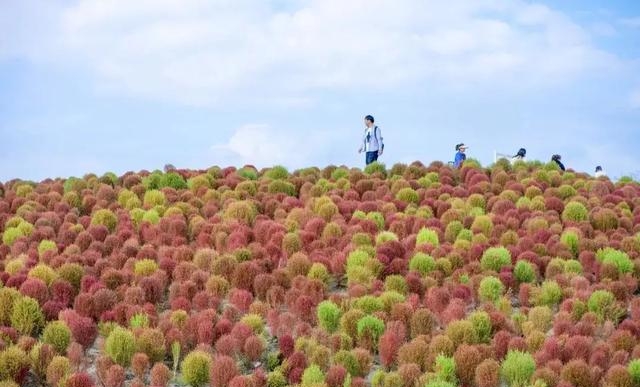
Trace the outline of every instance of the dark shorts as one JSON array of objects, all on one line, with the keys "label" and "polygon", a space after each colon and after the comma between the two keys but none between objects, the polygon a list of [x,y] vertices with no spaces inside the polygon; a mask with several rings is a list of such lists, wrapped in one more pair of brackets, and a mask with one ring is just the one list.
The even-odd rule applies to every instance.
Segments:
[{"label": "dark shorts", "polygon": [[366,165],[368,165],[375,161],[377,161],[378,157],[378,151],[374,151],[370,152],[366,152]]}]

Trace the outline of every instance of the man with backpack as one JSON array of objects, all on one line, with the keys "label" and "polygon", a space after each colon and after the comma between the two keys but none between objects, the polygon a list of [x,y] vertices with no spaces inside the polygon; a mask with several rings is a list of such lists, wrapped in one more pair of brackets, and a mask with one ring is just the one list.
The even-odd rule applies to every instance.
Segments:
[{"label": "man with backpack", "polygon": [[365,126],[362,145],[359,149],[359,153],[365,152],[366,156],[366,165],[368,165],[375,161],[377,161],[378,157],[382,155],[384,148],[383,138],[382,137],[380,128],[374,124],[375,121],[373,116],[368,115],[364,118]]}]

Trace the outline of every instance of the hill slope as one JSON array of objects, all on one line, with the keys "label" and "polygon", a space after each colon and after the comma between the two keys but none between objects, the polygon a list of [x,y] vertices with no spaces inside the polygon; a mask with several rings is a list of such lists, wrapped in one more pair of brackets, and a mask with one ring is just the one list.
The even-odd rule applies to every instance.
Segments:
[{"label": "hill slope", "polygon": [[126,385],[167,385],[175,364],[181,380],[192,385],[270,386],[301,385],[450,386],[546,385],[551,386],[630,386],[640,382],[640,352],[640,186],[634,182],[613,182],[578,173],[557,171],[553,165],[499,163],[488,169],[469,161],[458,171],[440,163],[385,166],[376,163],[363,170],[332,167],[304,169],[291,173],[280,166],[258,172],[255,168],[157,171],[30,182],[10,181],[1,187],[0,203],[0,281],[0,379],[12,379],[19,384],[68,379],[68,385],[119,385],[128,374]]}]

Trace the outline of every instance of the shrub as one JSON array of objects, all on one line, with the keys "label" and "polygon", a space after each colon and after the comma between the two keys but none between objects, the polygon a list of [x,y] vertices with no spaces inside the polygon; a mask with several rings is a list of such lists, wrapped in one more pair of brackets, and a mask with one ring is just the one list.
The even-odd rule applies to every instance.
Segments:
[{"label": "shrub", "polygon": [[419,272],[423,276],[429,273],[435,269],[435,260],[431,256],[421,252],[418,252],[413,256],[409,262],[409,268],[410,270]]},{"label": "shrub", "polygon": [[456,387],[456,385],[457,384],[446,381],[439,379],[435,379],[430,381],[425,384],[425,387]]},{"label": "shrub", "polygon": [[248,224],[252,224],[257,214],[256,208],[251,202],[247,201],[235,201],[228,205],[224,212],[224,217],[228,219],[233,219],[237,220],[242,221]]},{"label": "shrub", "polygon": [[511,265],[511,256],[510,251],[503,247],[491,247],[484,252],[481,259],[481,267],[485,270],[491,270],[499,272],[503,267]]},{"label": "shrub", "polygon": [[135,336],[128,330],[120,327],[116,327],[110,333],[105,342],[105,351],[114,362],[126,368],[130,364],[132,356],[135,352]]},{"label": "shrub", "polygon": [[158,206],[164,206],[166,202],[165,196],[163,192],[156,189],[152,189],[145,192],[143,199],[143,203],[146,208],[152,208]]},{"label": "shrub", "polygon": [[379,245],[389,241],[398,241],[398,238],[396,234],[390,231],[381,231],[376,237],[376,244]]},{"label": "shrub", "polygon": [[640,359],[634,359],[629,362],[628,367],[628,371],[634,384],[636,386],[640,385]]},{"label": "shrub", "polygon": [[264,326],[264,321],[260,315],[254,313],[250,313],[243,316],[240,321],[250,327],[255,334],[259,334],[263,332]]},{"label": "shrub", "polygon": [[535,304],[539,306],[547,306],[552,307],[560,303],[562,299],[563,295],[562,289],[559,284],[555,281],[548,280],[543,282],[540,288],[536,290],[534,298],[535,298]]},{"label": "shrub", "polygon": [[615,297],[612,293],[606,290],[595,290],[588,299],[587,306],[589,311],[594,313],[601,319],[610,319],[616,323],[624,314],[625,310],[617,305]]},{"label": "shrub", "polygon": [[478,293],[481,301],[486,301],[495,302],[504,294],[505,288],[501,281],[497,278],[492,276],[487,276],[482,279],[479,286]]},{"label": "shrub", "polygon": [[184,359],[181,364],[182,377],[183,377],[185,383],[189,384],[194,387],[198,387],[203,386],[210,381],[210,369],[212,365],[211,357],[205,352],[198,350],[196,350],[189,353]]},{"label": "shrub", "polygon": [[306,368],[302,376],[301,382],[301,386],[310,387],[315,385],[324,383],[325,379],[324,373],[322,371],[317,365],[314,364],[307,368]]},{"label": "shrub", "polygon": [[338,327],[341,315],[341,312],[338,306],[334,303],[328,300],[327,300],[320,303],[317,308],[317,314],[318,320],[321,326],[326,330],[332,334]]},{"label": "shrub", "polygon": [[383,321],[376,317],[372,316],[365,316],[358,320],[357,327],[357,332],[359,337],[362,337],[366,335],[371,338],[375,342],[377,342],[384,331],[385,325]]},{"label": "shrub", "polygon": [[47,251],[51,251],[56,252],[58,251],[58,248],[55,242],[51,240],[41,240],[38,246],[38,253],[41,258]]},{"label": "shrub", "polygon": [[385,178],[386,174],[386,167],[384,163],[381,163],[377,161],[373,161],[375,162],[371,163],[365,167],[364,172],[365,173],[369,175],[376,173],[381,173]]},{"label": "shrub", "polygon": [[550,308],[546,306],[538,306],[530,309],[528,315],[528,320],[533,324],[534,328],[542,332],[547,332],[551,327],[551,323],[553,319],[553,314]]},{"label": "shrub", "polygon": [[19,238],[23,236],[25,236],[21,230],[16,227],[10,227],[6,229],[5,230],[2,235],[2,240],[3,244],[8,246],[12,246],[15,241]]},{"label": "shrub", "polygon": [[480,233],[487,237],[490,237],[493,230],[493,222],[488,215],[480,215],[475,218],[471,226],[471,229],[473,232]]},{"label": "shrub", "polygon": [[453,383],[457,383],[456,372],[456,364],[454,358],[440,354],[436,357],[435,361],[434,370],[438,378],[441,380]]},{"label": "shrub", "polygon": [[92,217],[91,222],[92,225],[100,225],[105,226],[111,233],[115,230],[118,221],[116,216],[111,210],[105,209],[100,209],[95,212]]},{"label": "shrub", "polygon": [[95,387],[93,380],[89,374],[85,372],[75,372],[69,376],[65,383],[65,387]]},{"label": "shrub", "polygon": [[[151,369],[150,374],[150,379],[151,385],[156,386],[163,387],[167,385],[171,378],[171,372],[169,368],[163,363],[157,361]],[[124,371],[123,374],[124,377]]]},{"label": "shrub", "polygon": [[296,187],[292,184],[286,181],[280,180],[274,180],[268,184],[267,188],[268,192],[274,194],[281,193],[285,194],[289,196],[296,196]]},{"label": "shrub", "polygon": [[22,297],[21,293],[17,289],[6,287],[2,287],[4,288],[0,288],[0,324],[5,325],[9,325],[11,317],[13,310],[13,306],[16,300]]},{"label": "shrub", "polygon": [[477,348],[473,346],[463,345],[457,348],[454,354],[456,373],[459,379],[463,384],[468,385],[473,384],[476,369],[482,360],[482,356]]},{"label": "shrub", "polygon": [[71,331],[67,325],[62,321],[53,321],[48,323],[44,330],[42,339],[44,343],[50,344],[59,354],[64,354],[68,346],[71,341]]},{"label": "shrub", "polygon": [[500,367],[499,363],[492,359],[484,359],[478,366],[475,371],[474,381],[478,387],[498,387],[500,382]]},{"label": "shrub", "polygon": [[357,299],[353,302],[354,307],[360,309],[366,313],[366,314],[370,314],[379,311],[383,310],[384,306],[380,298],[369,295],[364,296]]},{"label": "shrub", "polygon": [[594,381],[591,373],[591,369],[587,363],[584,360],[580,359],[578,360],[572,360],[563,366],[561,373],[561,378],[562,380],[570,383],[575,386],[582,387],[593,387],[597,385],[596,381]]},{"label": "shrub", "polygon": [[620,273],[632,273],[634,268],[634,264],[626,253],[609,247],[607,247],[597,251],[596,256],[597,260],[603,264],[608,264],[612,265],[616,267]]},{"label": "shrub", "polygon": [[459,346],[461,344],[474,344],[478,342],[478,335],[473,324],[469,321],[465,320],[456,320],[449,323],[446,328],[445,331],[446,336],[450,339],[453,344],[454,348]]},{"label": "shrub", "polygon": [[516,280],[520,283],[531,283],[535,281],[536,277],[536,273],[533,266],[529,261],[519,260],[516,264],[514,268],[514,276]]},{"label": "shrub", "polygon": [[35,299],[28,297],[22,297],[15,300],[11,316],[11,326],[24,335],[31,335],[39,331],[43,326],[45,319],[41,307]]},{"label": "shrub", "polygon": [[396,199],[407,203],[419,204],[419,194],[413,189],[409,187],[407,187],[399,190],[396,194]]},{"label": "shrub", "polygon": [[427,335],[431,333],[436,324],[436,318],[430,310],[426,308],[419,308],[411,315],[410,328],[410,332],[412,339],[420,335]]},{"label": "shrub", "polygon": [[60,381],[64,381],[70,373],[71,367],[69,359],[63,356],[55,356],[51,361],[47,367],[46,374],[46,380],[49,385],[54,386],[58,386]]},{"label": "shrub", "polygon": [[434,230],[426,228],[421,228],[416,237],[416,245],[419,246],[427,244],[437,247],[439,246],[439,238],[437,232]]},{"label": "shrub", "polygon": [[269,387],[285,387],[289,384],[286,378],[282,373],[282,372],[278,370],[270,372],[267,376],[267,381],[266,386]]},{"label": "shrub", "polygon": [[318,262],[314,262],[311,266],[307,274],[307,278],[311,279],[315,279],[320,281],[328,285],[330,278],[330,274],[327,268],[324,264]]},{"label": "shrub", "polygon": [[0,380],[11,379],[17,380],[24,373],[29,369],[29,359],[26,353],[18,346],[10,346],[2,351],[0,354]]},{"label": "shrub", "polygon": [[283,180],[288,178],[289,177],[289,173],[287,169],[283,166],[279,165],[275,165],[264,173],[264,176],[270,179],[275,180]]},{"label": "shrub", "polygon": [[136,339],[135,344],[137,352],[141,352],[147,355],[151,362],[155,362],[163,360],[166,352],[165,343],[165,338],[162,332],[159,329],[145,328],[141,330]]},{"label": "shrub", "polygon": [[148,276],[156,272],[158,268],[158,264],[154,260],[150,259],[141,259],[143,260],[136,261],[134,267],[134,273],[139,276]]},{"label": "shrub", "polygon": [[561,236],[561,243],[568,247],[574,256],[577,256],[579,252],[579,238],[578,234],[574,231],[570,230],[566,230]]},{"label": "shrub", "polygon": [[577,222],[584,221],[588,219],[588,211],[586,207],[582,203],[573,201],[567,204],[564,209],[562,213],[562,219],[565,221],[573,221]]},{"label": "shrub", "polygon": [[484,343],[488,343],[491,338],[492,325],[490,317],[488,313],[483,311],[476,311],[471,314],[468,318],[471,322],[476,330],[479,342]]},{"label": "shrub", "polygon": [[536,368],[535,360],[531,354],[524,352],[510,350],[502,364],[501,369],[501,373],[511,387],[523,387],[527,385]]},{"label": "shrub", "polygon": [[404,277],[400,275],[390,275],[385,278],[384,289],[387,291],[393,291],[398,293],[404,295],[406,294],[408,290],[406,281]]}]

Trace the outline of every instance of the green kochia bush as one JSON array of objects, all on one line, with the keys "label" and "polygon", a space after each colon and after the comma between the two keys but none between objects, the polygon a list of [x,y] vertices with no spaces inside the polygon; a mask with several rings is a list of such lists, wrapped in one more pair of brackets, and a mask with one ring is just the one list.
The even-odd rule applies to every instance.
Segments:
[{"label": "green kochia bush", "polygon": [[457,383],[456,372],[456,365],[453,357],[451,357],[440,354],[436,357],[435,362],[434,370],[438,379],[444,381],[452,383]]},{"label": "green kochia bush", "polygon": [[615,297],[611,292],[604,290],[596,290],[591,295],[587,303],[588,310],[596,314],[602,319],[609,319],[616,322],[624,315],[625,311],[624,309],[617,305]]},{"label": "green kochia bush", "polygon": [[407,187],[399,190],[396,195],[396,199],[408,203],[418,204],[419,202],[419,194],[413,189],[409,187]]},{"label": "green kochia bush", "polygon": [[30,335],[40,330],[44,323],[45,318],[41,308],[35,299],[28,297],[21,297],[14,301],[11,317],[11,326],[24,335]]},{"label": "green kochia bush", "polygon": [[501,366],[501,373],[510,387],[523,387],[527,385],[536,368],[535,360],[531,354],[525,352],[515,351],[512,350],[508,352],[506,357]]},{"label": "green kochia bush", "polygon": [[631,361],[630,361],[628,365],[628,371],[635,386],[639,386],[640,384],[640,359],[635,359]]},{"label": "green kochia bush", "polygon": [[562,219],[566,221],[574,221],[578,222],[587,220],[588,216],[588,211],[586,207],[582,203],[578,202],[571,201],[566,205],[562,214]]},{"label": "green kochia bush", "polygon": [[483,254],[481,260],[481,267],[485,270],[493,270],[498,272],[502,269],[500,268],[511,265],[511,256],[510,251],[503,247],[491,247],[486,250]]},{"label": "green kochia bush", "polygon": [[301,382],[301,386],[306,387],[311,387],[319,384],[323,384],[325,380],[325,376],[321,369],[316,365],[314,364],[307,368],[306,368],[302,376]]},{"label": "green kochia bush", "polygon": [[67,325],[62,321],[51,321],[45,328],[43,332],[43,342],[52,345],[57,352],[61,354],[67,353],[65,352],[71,340],[71,331]]},{"label": "green kochia bush", "polygon": [[183,360],[181,365],[182,375],[185,382],[194,387],[198,387],[206,385],[210,380],[210,370],[212,363],[211,357],[205,351],[196,350],[188,354]]},{"label": "green kochia bush", "polygon": [[514,275],[516,280],[521,283],[530,283],[535,281],[536,277],[536,273],[534,269],[532,264],[527,261],[521,260],[516,263],[514,270]]},{"label": "green kochia bush", "polygon": [[117,218],[115,214],[111,210],[105,209],[100,209],[93,214],[91,221],[91,225],[102,225],[106,227],[109,231],[113,231],[117,225]]},{"label": "green kochia bush", "polygon": [[478,291],[480,299],[483,301],[495,302],[504,294],[505,288],[501,281],[497,278],[492,276],[487,276],[481,280]]},{"label": "green kochia bush", "polygon": [[429,244],[435,247],[439,247],[439,240],[437,232],[433,230],[425,228],[421,228],[416,237],[416,245],[419,246]]},{"label": "green kochia bush", "polygon": [[105,342],[105,351],[114,362],[126,368],[130,364],[132,356],[135,352],[135,338],[132,332],[126,329],[117,326],[108,336]]},{"label": "green kochia bush", "polygon": [[418,252],[413,256],[409,262],[409,268],[410,270],[419,272],[423,276],[429,273],[434,270],[436,266],[435,261],[432,257],[422,252]]},{"label": "green kochia bush", "polygon": [[626,253],[609,247],[607,247],[597,251],[596,256],[597,260],[603,264],[610,264],[616,267],[620,273],[632,273],[634,268],[634,264]]},{"label": "green kochia bush", "polygon": [[317,310],[317,314],[318,320],[321,326],[330,333],[333,333],[338,327],[341,315],[341,312],[338,306],[334,303],[328,300],[325,300],[318,305]]},{"label": "green kochia bush", "polygon": [[384,331],[385,325],[383,321],[373,316],[368,315],[363,317],[358,321],[357,326],[357,331],[359,338],[366,334],[373,339],[376,343]]}]

